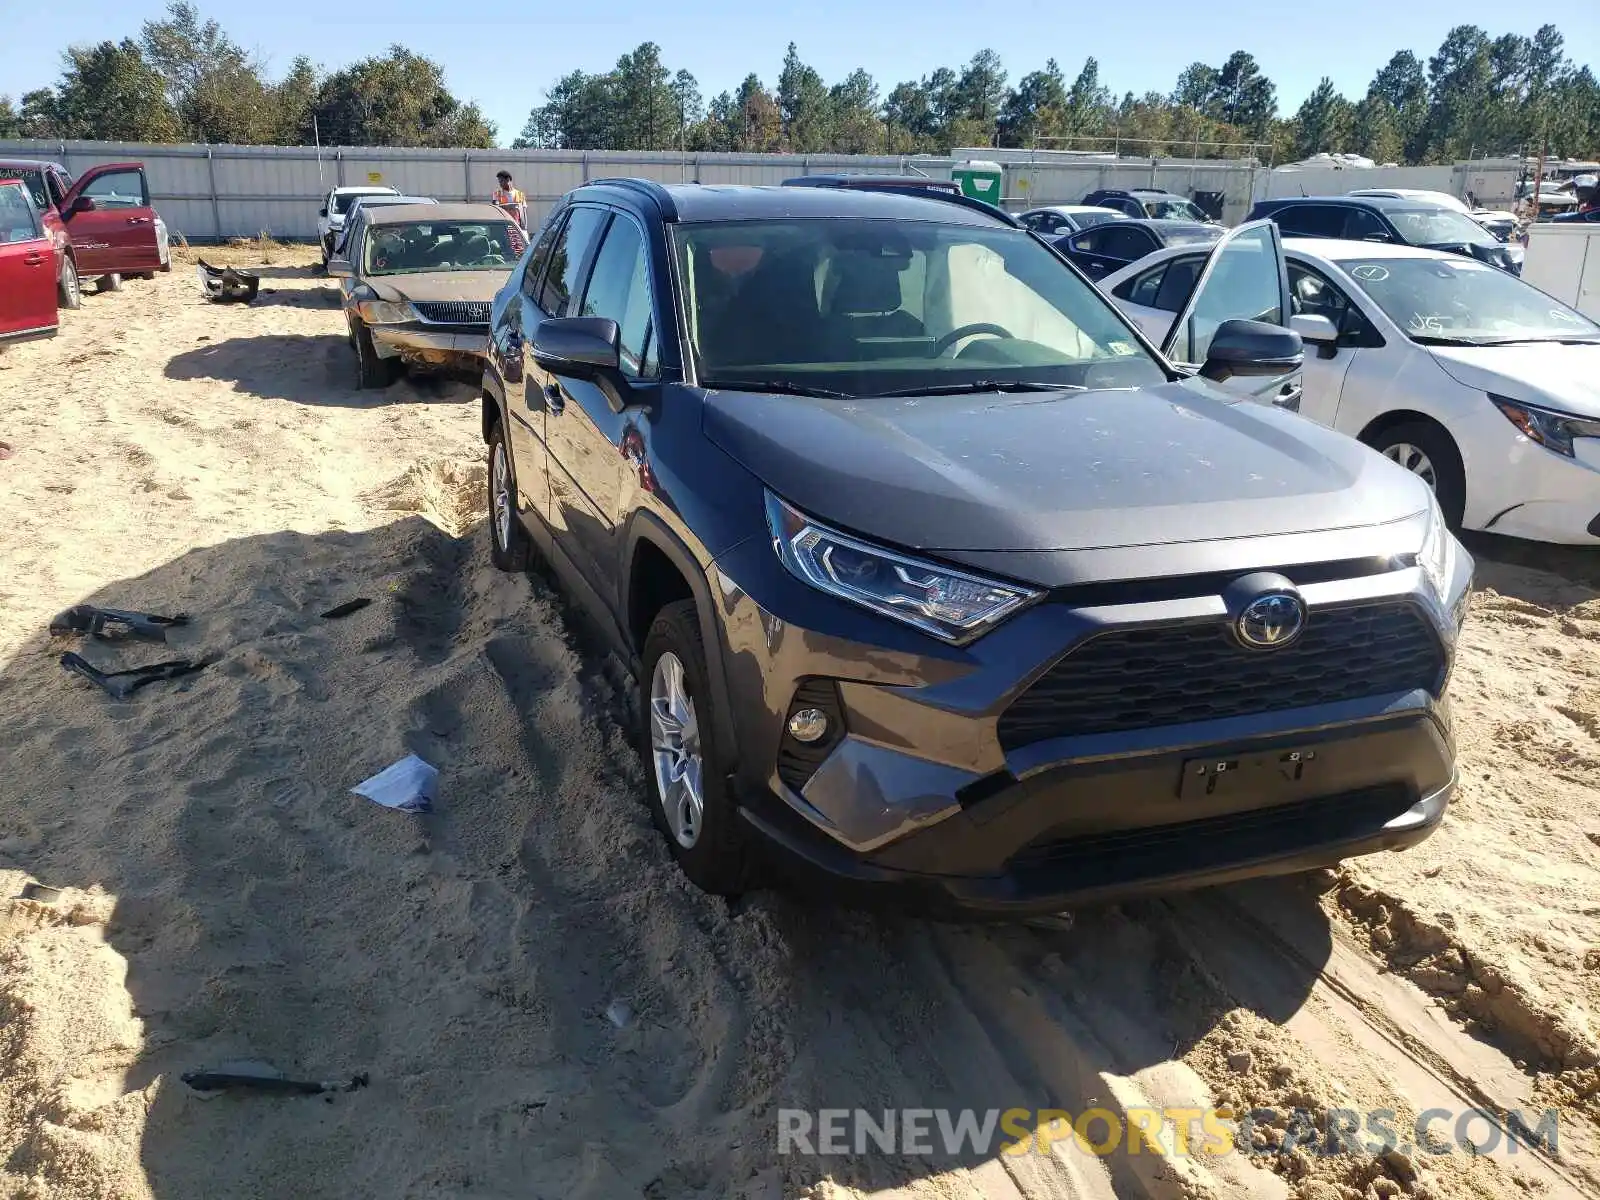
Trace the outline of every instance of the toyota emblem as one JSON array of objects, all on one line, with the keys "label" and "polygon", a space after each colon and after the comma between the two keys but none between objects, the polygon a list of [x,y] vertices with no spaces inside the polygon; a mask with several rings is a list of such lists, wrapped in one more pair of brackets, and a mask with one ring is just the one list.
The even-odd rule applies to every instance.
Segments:
[{"label": "toyota emblem", "polygon": [[1300,597],[1292,592],[1272,592],[1257,597],[1244,607],[1236,619],[1235,628],[1238,639],[1243,645],[1255,649],[1278,649],[1293,643],[1303,631],[1306,621],[1306,609]]}]

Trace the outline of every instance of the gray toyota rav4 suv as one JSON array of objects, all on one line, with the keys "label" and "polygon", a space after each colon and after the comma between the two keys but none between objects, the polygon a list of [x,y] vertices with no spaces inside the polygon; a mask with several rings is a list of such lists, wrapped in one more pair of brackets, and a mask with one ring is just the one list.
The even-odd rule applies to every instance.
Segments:
[{"label": "gray toyota rav4 suv", "polygon": [[1455,778],[1445,691],[1473,568],[1422,482],[1356,441],[1307,422],[1276,402],[1296,394],[1300,338],[1276,325],[1289,304],[1282,252],[1270,222],[1243,225],[1220,243],[1161,351],[1055,251],[998,210],[958,196],[821,187],[672,186],[612,179],[583,186],[558,204],[494,303],[482,409],[493,561],[520,571],[535,552],[610,638],[641,681],[638,740],[655,817],[683,870],[702,888],[725,894],[778,879],[823,880],[829,893],[901,897],[919,908],[997,914],[1052,911],[1088,899],[1300,869],[1420,841],[1441,821]]}]

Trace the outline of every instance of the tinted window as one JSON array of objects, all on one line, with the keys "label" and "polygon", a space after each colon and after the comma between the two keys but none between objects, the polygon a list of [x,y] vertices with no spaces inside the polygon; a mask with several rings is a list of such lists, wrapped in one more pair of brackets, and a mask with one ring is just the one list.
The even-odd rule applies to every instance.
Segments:
[{"label": "tinted window", "polygon": [[140,207],[147,205],[143,173],[137,170],[107,172],[94,178],[84,188],[82,194],[94,198],[98,208],[113,209]]},{"label": "tinted window", "polygon": [[1160,288],[1153,303],[1153,308],[1176,313],[1182,309],[1192,292],[1198,277],[1207,260],[1203,257],[1195,256],[1175,260],[1163,277]]},{"label": "tinted window", "polygon": [[605,317],[616,321],[620,331],[622,369],[626,374],[637,376],[653,373],[653,363],[646,364],[652,325],[652,308],[650,283],[642,235],[637,225],[629,218],[618,216],[613,220],[595,260],[579,315]]},{"label": "tinted window", "polygon": [[1104,230],[1092,230],[1071,238],[1068,243],[1069,248],[1074,251],[1089,253],[1098,252],[1105,234]]},{"label": "tinted window", "polygon": [[1325,205],[1293,205],[1272,211],[1271,218],[1286,236],[1331,237],[1340,237],[1343,232],[1347,211],[1340,207]]},{"label": "tinted window", "polygon": [[1425,246],[1443,243],[1464,243],[1470,245],[1494,245],[1495,241],[1484,229],[1470,218],[1454,210],[1442,208],[1391,210],[1388,215],[1404,240],[1413,245]]},{"label": "tinted window", "polygon": [[1113,224],[1099,231],[1101,239],[1098,244],[1100,253],[1128,261],[1136,260],[1156,248],[1150,233],[1138,228],[1128,228]]},{"label": "tinted window", "polygon": [[70,181],[58,172],[51,170],[47,176],[47,184],[50,195],[51,202],[59,207],[63,201],[67,190],[70,186]]},{"label": "tinted window", "polygon": [[27,188],[36,206],[42,210],[50,207],[50,200],[46,192],[45,174],[42,170],[0,167],[0,179],[9,180],[21,180]]},{"label": "tinted window", "polygon": [[574,208],[571,216],[552,247],[548,271],[541,290],[540,307],[551,317],[566,317],[568,302],[579,281],[579,274],[607,216],[603,210],[585,207]]},{"label": "tinted window", "polygon": [[547,221],[533,249],[523,273],[522,289],[525,296],[537,303],[544,270],[549,261],[552,248],[568,214],[559,210]]},{"label": "tinted window", "polygon": [[1370,238],[1387,242],[1392,239],[1385,225],[1373,212],[1362,208],[1351,208],[1346,215],[1343,237],[1353,240],[1364,240]]},{"label": "tinted window", "polygon": [[1147,307],[1153,307],[1163,277],[1167,271],[1169,264],[1163,263],[1161,266],[1134,277],[1117,288],[1115,294],[1136,304]]}]

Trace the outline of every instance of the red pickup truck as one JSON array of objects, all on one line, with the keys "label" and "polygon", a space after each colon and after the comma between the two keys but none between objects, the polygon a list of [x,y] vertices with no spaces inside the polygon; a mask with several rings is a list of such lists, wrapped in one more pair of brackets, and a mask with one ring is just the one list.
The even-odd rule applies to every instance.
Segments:
[{"label": "red pickup truck", "polygon": [[58,299],[61,307],[76,308],[80,301],[80,279],[98,278],[100,291],[118,288],[123,275],[145,276],[171,269],[165,225],[151,205],[144,166],[137,162],[104,164],[86,170],[75,182],[61,164],[45,161],[0,159],[0,180],[19,180],[27,186],[56,250]]},{"label": "red pickup truck", "polygon": [[17,181],[0,181],[0,350],[15,342],[53,336],[57,330],[57,257],[53,241],[44,228],[41,216],[25,186]]}]

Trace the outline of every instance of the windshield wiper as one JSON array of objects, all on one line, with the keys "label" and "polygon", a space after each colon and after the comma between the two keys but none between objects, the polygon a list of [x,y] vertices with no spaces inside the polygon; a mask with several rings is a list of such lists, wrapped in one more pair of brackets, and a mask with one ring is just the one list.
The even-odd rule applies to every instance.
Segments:
[{"label": "windshield wiper", "polygon": [[735,390],[753,392],[788,394],[804,397],[854,399],[859,397],[843,391],[794,383],[789,381],[769,380],[701,380],[701,386],[709,390]]},{"label": "windshield wiper", "polygon": [[1454,346],[1478,346],[1486,344],[1483,339],[1467,337],[1452,337],[1439,335],[1409,334],[1410,338],[1418,344],[1425,345]]},{"label": "windshield wiper", "polygon": [[1600,345],[1600,337],[1590,337],[1531,337],[1486,339],[1476,344],[1491,346],[1525,344]]},{"label": "windshield wiper", "polygon": [[931,385],[873,393],[878,398],[911,397],[915,396],[993,392],[1014,393],[1071,390],[1086,390],[1079,385],[1051,384],[1034,381],[1002,380],[978,380],[976,381]]}]

